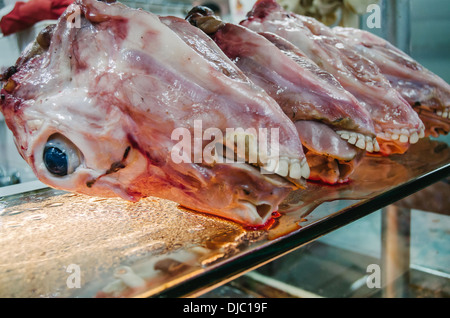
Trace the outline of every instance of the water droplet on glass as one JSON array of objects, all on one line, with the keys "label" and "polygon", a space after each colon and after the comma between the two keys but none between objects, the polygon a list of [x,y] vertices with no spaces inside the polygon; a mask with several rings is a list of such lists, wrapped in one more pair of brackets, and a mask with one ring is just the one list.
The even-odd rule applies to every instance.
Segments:
[{"label": "water droplet on glass", "polygon": [[33,214],[35,215],[31,215],[24,218],[26,220],[40,220],[45,218],[48,216],[45,214]]},{"label": "water droplet on glass", "polygon": [[59,202],[55,202],[57,203],[52,203],[45,206],[47,207],[58,207],[63,205],[63,203]]},{"label": "water droplet on glass", "polygon": [[25,211],[22,210],[16,210],[12,211],[10,211],[10,212],[6,214],[11,216],[12,215],[16,215],[21,213]]},{"label": "water droplet on glass", "polygon": [[4,224],[5,229],[6,228],[15,228],[20,227],[24,224],[21,222],[11,221]]}]

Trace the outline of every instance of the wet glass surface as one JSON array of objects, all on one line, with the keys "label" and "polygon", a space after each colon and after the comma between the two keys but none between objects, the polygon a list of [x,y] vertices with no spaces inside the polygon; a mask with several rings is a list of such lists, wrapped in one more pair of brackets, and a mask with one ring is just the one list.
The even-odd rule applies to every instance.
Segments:
[{"label": "wet glass surface", "polygon": [[263,229],[248,229],[227,220],[183,209],[173,202],[151,197],[134,204],[118,199],[105,199],[47,189],[0,198],[0,297],[173,297],[198,295],[287,253],[321,236],[450,175],[450,150],[446,143],[425,139],[411,147],[407,154],[388,157],[366,156],[347,184],[332,186],[309,182],[307,189],[293,192],[274,215],[273,222]]}]

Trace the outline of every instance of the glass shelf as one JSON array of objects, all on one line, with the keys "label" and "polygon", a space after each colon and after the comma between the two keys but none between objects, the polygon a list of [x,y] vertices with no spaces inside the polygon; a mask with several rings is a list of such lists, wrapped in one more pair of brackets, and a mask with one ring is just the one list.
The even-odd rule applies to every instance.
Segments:
[{"label": "glass shelf", "polygon": [[270,225],[263,229],[249,229],[227,220],[183,209],[173,202],[156,198],[149,198],[133,204],[119,199],[89,197],[48,188],[0,198],[0,297],[171,297],[200,296],[208,291],[286,254],[324,235],[405,197],[450,175],[450,149],[446,143],[426,138],[411,147],[406,154],[387,157],[366,156],[348,183],[333,186],[310,182],[306,190],[295,191],[286,199]]}]

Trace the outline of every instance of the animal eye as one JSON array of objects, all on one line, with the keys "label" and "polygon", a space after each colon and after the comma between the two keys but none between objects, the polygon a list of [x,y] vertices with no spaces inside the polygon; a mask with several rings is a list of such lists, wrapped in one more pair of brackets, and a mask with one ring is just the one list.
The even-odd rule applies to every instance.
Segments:
[{"label": "animal eye", "polygon": [[43,160],[46,167],[49,172],[57,176],[64,176],[73,173],[80,164],[79,152],[75,145],[66,138],[60,134],[56,134],[51,136],[44,147]]}]

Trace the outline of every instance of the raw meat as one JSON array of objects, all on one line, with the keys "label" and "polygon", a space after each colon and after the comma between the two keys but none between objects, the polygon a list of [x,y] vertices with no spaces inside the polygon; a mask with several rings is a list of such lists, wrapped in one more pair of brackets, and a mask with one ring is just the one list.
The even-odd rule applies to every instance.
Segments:
[{"label": "raw meat", "polygon": [[[356,98],[345,90],[332,75],[321,69],[289,42],[273,34],[265,33],[259,34],[239,25],[221,22],[207,7],[196,7],[188,13],[187,21],[208,33],[229,58],[256,84],[261,87],[275,99],[284,111],[295,123],[311,166],[312,162],[317,163],[311,171],[310,179],[321,180],[329,183],[344,182],[354,169],[363,149],[372,152],[377,148],[373,124],[369,113],[361,106]],[[313,158],[318,156],[323,158]]]},{"label": "raw meat", "polygon": [[425,125],[426,129],[426,135],[431,135],[437,137],[441,134],[447,134],[450,129],[450,85],[441,78],[427,69],[416,61],[414,59],[385,40],[369,32],[352,28],[335,27],[332,31],[343,40],[354,48],[361,54],[375,63],[390,82],[393,87],[399,92],[418,113]]},{"label": "raw meat", "polygon": [[286,12],[282,7],[273,0],[259,0],[240,24],[257,32],[269,32],[274,33],[284,38],[299,48],[321,68],[334,75],[344,88],[354,95],[359,101],[371,114],[377,134],[377,138],[383,154],[404,153],[408,148],[410,143],[416,143],[419,138],[424,136],[424,126],[418,115],[401,95],[391,85],[375,64],[363,56],[336,36],[330,28],[312,18]]},{"label": "raw meat", "polygon": [[[221,216],[249,225],[263,225],[290,191],[302,186],[310,172],[296,128],[271,97],[247,78],[218,48],[212,41],[195,43],[199,49],[214,56],[207,60],[183,40],[154,14],[129,8],[120,3],[108,3],[91,0],[77,0],[61,17],[55,27],[45,30],[11,68],[2,75],[1,108],[8,126],[13,132],[19,152],[32,168],[41,181],[53,187],[98,196],[119,196],[132,202],[151,195],[175,201],[187,208]],[[267,130],[267,147],[252,142],[263,134]],[[245,153],[239,151],[239,140],[234,137],[244,137]],[[201,32],[186,22],[184,27]]]}]

